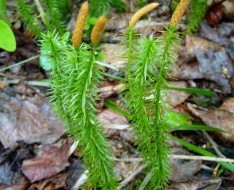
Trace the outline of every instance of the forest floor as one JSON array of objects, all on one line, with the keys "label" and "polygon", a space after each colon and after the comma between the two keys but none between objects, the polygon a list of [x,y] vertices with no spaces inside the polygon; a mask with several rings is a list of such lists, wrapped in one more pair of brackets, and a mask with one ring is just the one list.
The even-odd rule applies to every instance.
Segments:
[{"label": "forest floor", "polygon": [[[49,102],[49,80],[49,73],[44,71],[39,65],[38,56],[40,47],[36,41],[23,32],[21,20],[15,20],[13,26],[17,41],[17,50],[12,53],[0,50],[0,70],[13,64],[36,56],[35,59],[0,72],[0,190],[46,189],[44,190],[69,189],[76,186],[84,171],[82,160],[79,150],[74,150],[70,152],[73,141],[66,133],[61,122],[52,111]],[[168,90],[167,100],[169,109],[192,116],[190,122],[197,123],[218,128],[228,132],[224,133],[185,130],[171,132],[176,136],[223,158],[234,158],[234,59],[234,21],[224,17],[211,26],[205,19],[197,33],[184,36],[179,54],[179,59],[172,74],[174,80],[170,82],[175,87],[188,88],[192,87],[209,89],[215,93],[212,97],[206,97],[199,93],[191,93],[175,90]],[[98,117],[105,129],[104,132],[112,146],[116,160],[115,165],[115,171],[120,181],[129,180],[124,186],[128,189],[135,189],[144,177],[144,165],[139,158],[139,153],[134,143],[135,139],[126,117],[108,107],[108,101],[120,102],[122,84],[116,79],[106,77],[99,90],[100,98],[98,106],[99,111]],[[171,158],[172,171],[168,189],[187,189],[191,190],[204,189],[234,189],[234,174],[216,162],[206,161],[200,159],[194,160],[191,156],[200,154],[185,148],[175,140],[169,140],[173,155],[190,155],[191,159],[186,160]],[[111,13],[108,22],[105,38],[102,43],[104,54],[103,62],[108,64],[107,73],[117,76],[123,75],[122,68],[125,62],[121,57],[122,49],[120,43],[120,36],[126,28],[133,11],[137,9],[136,5],[129,0],[130,5],[125,13]],[[139,33],[149,36],[152,32],[156,37],[168,22],[170,17],[170,8],[165,4],[160,10],[153,11],[148,19],[144,18],[137,24],[136,29]],[[181,31],[185,30],[184,20],[181,25]]]}]

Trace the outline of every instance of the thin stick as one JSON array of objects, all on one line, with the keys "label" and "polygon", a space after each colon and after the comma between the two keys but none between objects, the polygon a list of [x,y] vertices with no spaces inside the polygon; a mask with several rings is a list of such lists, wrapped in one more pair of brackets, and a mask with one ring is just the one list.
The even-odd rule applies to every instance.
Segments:
[{"label": "thin stick", "polygon": [[35,55],[37,56],[34,56],[25,60],[19,62],[11,65],[3,68],[1,70],[0,68],[0,72],[4,71],[8,69],[16,66],[21,65],[30,61],[38,58],[39,56],[40,55]]},{"label": "thin stick", "polygon": [[120,159],[116,158],[113,158],[114,161],[123,162],[141,162],[144,160],[141,158],[124,158]]},{"label": "thin stick", "polygon": [[147,174],[139,188],[139,190],[144,190],[144,189],[148,183],[150,181],[152,177],[152,173],[151,172]]},{"label": "thin stick", "polygon": [[213,140],[210,136],[206,131],[203,131],[203,133],[209,141],[213,147],[217,155],[218,155],[223,158],[226,158],[221,152],[218,148],[218,146]]},{"label": "thin stick", "polygon": [[139,174],[147,167],[147,165],[143,165],[141,166],[136,170],[127,178],[121,182],[120,187],[119,185],[118,190],[122,189],[124,187],[132,180]]},{"label": "thin stick", "polygon": [[[172,159],[179,159],[196,160],[211,161],[220,162],[227,162],[234,163],[234,159],[224,158],[216,157],[202,156],[186,155],[177,155],[173,154],[168,156]],[[121,159],[113,158],[114,161],[132,162],[138,161],[139,162],[140,162],[144,160],[141,158],[133,158]]]},{"label": "thin stick", "polygon": [[101,66],[105,66],[104,67],[118,71],[120,69],[116,67],[107,63],[102,62],[98,61],[95,61],[95,63]]},{"label": "thin stick", "polygon": [[45,14],[45,13],[41,4],[39,0],[34,0],[35,3],[41,18],[44,24],[46,25]]},{"label": "thin stick", "polygon": [[76,150],[79,143],[79,141],[74,141],[70,148],[68,152],[68,156],[70,157],[75,151]]},{"label": "thin stick", "polygon": [[183,155],[170,155],[170,158],[175,159],[181,159],[196,160],[210,161],[221,162],[227,162],[234,163],[234,159],[225,158],[215,157],[203,156]]},{"label": "thin stick", "polygon": [[86,170],[75,183],[73,187],[72,186],[71,190],[77,190],[81,188],[79,187],[82,187],[86,182],[88,178],[88,170]]}]

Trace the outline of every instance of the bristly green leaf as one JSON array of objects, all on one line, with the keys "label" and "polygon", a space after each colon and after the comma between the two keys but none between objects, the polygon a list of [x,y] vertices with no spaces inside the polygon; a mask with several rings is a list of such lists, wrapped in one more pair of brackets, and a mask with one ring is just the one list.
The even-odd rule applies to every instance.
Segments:
[{"label": "bristly green leaf", "polygon": [[[44,34],[42,35],[44,40],[41,41],[40,56],[39,63],[40,61],[40,66],[45,70],[52,70],[54,68],[55,62],[56,61],[54,57],[50,56],[52,55],[51,45],[49,44],[52,42],[46,42],[47,37],[45,37],[46,35]],[[57,38],[52,39],[52,41],[57,41],[58,50],[59,49],[61,49],[61,51],[68,42],[68,39],[70,34],[67,31],[61,38],[61,42],[54,40]],[[52,35],[55,34],[54,32]],[[50,37],[52,38],[52,36]]]},{"label": "bristly green leaf", "polygon": [[[173,139],[177,141],[183,146],[189,149],[202,155],[207,156],[215,157],[217,156],[212,153],[206,150],[194,145],[183,140],[176,137],[172,136],[172,140]],[[233,164],[225,162],[217,162],[221,165],[226,169],[232,172],[234,172],[234,168]]]}]

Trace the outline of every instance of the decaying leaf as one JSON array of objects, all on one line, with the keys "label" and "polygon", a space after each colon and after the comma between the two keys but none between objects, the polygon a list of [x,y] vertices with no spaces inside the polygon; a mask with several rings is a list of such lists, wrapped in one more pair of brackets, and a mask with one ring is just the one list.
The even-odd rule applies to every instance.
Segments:
[{"label": "decaying leaf", "polygon": [[180,68],[179,74],[178,72],[175,77],[182,79],[204,79],[215,82],[217,84],[218,84],[224,94],[230,94],[232,91],[232,87],[230,84],[234,79],[234,69],[231,61],[229,57],[227,52],[221,47],[216,44],[200,38],[198,37],[188,36],[186,42],[186,48],[188,57],[195,57],[197,61],[192,64],[188,64],[184,63]]},{"label": "decaying leaf", "polygon": [[21,189],[21,187],[23,187],[27,186],[28,182],[22,174],[21,169],[22,163],[24,159],[28,159],[33,157],[34,155],[32,150],[32,146],[25,145],[21,144],[21,145],[16,147],[12,149],[8,149],[2,150],[2,146],[0,149],[0,189],[10,188],[14,189],[16,188]]},{"label": "decaying leaf", "polygon": [[41,147],[38,151],[36,158],[24,160],[22,167],[22,171],[27,178],[32,182],[38,181],[52,176],[58,173],[66,168],[69,164],[68,160],[69,156],[68,153],[69,147],[68,145],[64,145],[60,147],[46,145]]},{"label": "decaying leaf", "polygon": [[204,179],[202,180],[194,181],[179,183],[172,183],[170,187],[169,186],[169,190],[196,190],[200,189],[205,190],[218,190],[220,188],[222,181],[221,179]]},{"label": "decaying leaf", "polygon": [[[168,90],[167,91],[167,95],[166,99],[170,107],[172,107],[172,108],[177,106],[178,105],[179,105],[185,101],[190,95],[191,94],[182,91]],[[184,81],[179,81],[177,82],[171,82],[170,85],[174,87],[177,87],[184,88],[188,87],[187,83]]]},{"label": "decaying leaf", "polygon": [[230,112],[229,110],[225,110],[223,109],[227,109],[225,102],[223,108],[222,107],[217,109],[212,108],[206,109],[200,109],[194,105],[190,103],[188,103],[188,108],[194,115],[202,120],[206,125],[218,128],[227,132],[229,133],[221,133],[219,134],[222,139],[227,141],[234,142],[234,124],[233,126],[234,120],[234,114],[231,112],[233,111],[232,108],[234,106],[229,106],[228,109],[230,109]]},{"label": "decaying leaf", "polygon": [[30,190],[40,189],[47,190],[58,190],[65,189],[67,188],[66,183],[67,177],[67,173],[62,173],[50,178],[48,178],[39,182],[33,184],[27,189]]},{"label": "decaying leaf", "polygon": [[63,127],[61,122],[52,112],[48,103],[48,100],[44,99],[36,98],[33,100],[26,100],[10,97],[3,93],[1,93],[0,98],[0,140],[5,148],[11,147],[17,144],[17,142],[22,141],[29,144],[37,142],[45,144],[49,144],[55,142],[64,132]]},{"label": "decaying leaf", "polygon": [[111,128],[111,126],[116,125],[128,125],[128,122],[126,118],[120,114],[116,112],[109,109],[106,109],[104,110],[98,114],[98,118],[102,125],[106,127],[107,128]]},{"label": "decaying leaf", "polygon": [[[202,162],[199,160],[183,160],[171,159],[172,169],[170,180],[174,182],[179,182],[193,180],[196,173],[200,171],[201,170],[201,166]],[[181,149],[173,149],[172,153],[173,152],[177,153],[176,154],[180,153],[181,154],[185,154],[189,153],[185,151],[181,151]]]}]

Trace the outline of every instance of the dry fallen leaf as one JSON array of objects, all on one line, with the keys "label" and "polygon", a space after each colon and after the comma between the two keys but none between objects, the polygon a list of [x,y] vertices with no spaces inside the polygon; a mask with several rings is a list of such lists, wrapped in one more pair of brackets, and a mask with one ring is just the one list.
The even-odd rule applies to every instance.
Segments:
[{"label": "dry fallen leaf", "polygon": [[112,67],[118,68],[116,69],[123,67],[125,62],[126,62],[124,58],[123,57],[123,47],[119,44],[104,44],[103,48],[104,56],[103,62],[105,63],[109,63],[109,64],[114,66]]},{"label": "dry fallen leaf", "polygon": [[24,160],[22,167],[22,171],[27,178],[32,182],[38,181],[52,176],[60,172],[66,168],[69,164],[68,160],[69,156],[68,153],[69,147],[68,145],[64,145],[60,147],[45,145],[40,148],[36,157],[32,159],[30,159]]},{"label": "dry fallen leaf", "polygon": [[[112,128],[113,125],[114,126],[128,125],[128,122],[126,118],[122,115],[116,112],[109,109],[106,109],[104,110],[98,114],[98,118],[101,124],[106,128]],[[113,127],[114,128],[116,127]]]},{"label": "dry fallen leaf", "polygon": [[222,180],[220,179],[202,179],[204,180],[194,181],[179,183],[172,183],[168,189],[169,190],[196,190],[200,189],[205,190],[216,190],[220,189],[221,183],[222,185]]},{"label": "dry fallen leaf", "polygon": [[[227,132],[229,133],[220,133],[218,134],[222,139],[227,141],[234,142],[234,115],[231,111],[225,110],[222,107],[218,109],[209,108],[207,109],[200,109],[194,105],[190,103],[188,103],[188,108],[194,115],[202,120],[206,125],[218,128]],[[225,106],[225,109],[227,109],[227,106]],[[228,107],[231,108],[232,108],[232,106]]]},{"label": "dry fallen leaf", "polygon": [[[195,176],[195,174],[201,170],[201,166],[202,162],[199,160],[187,160],[171,159],[172,169],[171,175],[170,177],[170,181],[177,182],[187,181],[190,180],[194,180]],[[182,155],[188,154],[188,152],[179,148],[174,148],[172,152],[176,154],[184,154]]]},{"label": "dry fallen leaf", "polygon": [[67,173],[62,173],[50,178],[48,178],[39,182],[33,184],[27,189],[30,190],[40,189],[47,190],[57,190],[66,189],[67,187],[66,183],[67,177]]},{"label": "dry fallen leaf", "polygon": [[[172,108],[177,106],[183,103],[183,102],[191,95],[183,91],[175,90],[167,90],[167,95],[166,99],[168,103],[168,105]],[[171,82],[170,85],[174,87],[184,88],[188,87],[187,83],[184,81],[180,81],[176,82]]]},{"label": "dry fallen leaf", "polygon": [[174,77],[187,80],[190,79],[205,79],[214,82],[219,85],[222,90],[223,94],[230,94],[232,91],[231,82],[234,81],[234,69],[231,61],[225,49],[212,42],[209,42],[206,40],[198,37],[188,36],[186,42],[186,49],[187,55],[191,60],[194,56],[196,60],[193,64],[189,64],[183,63],[178,72],[174,74]]},{"label": "dry fallen leaf", "polygon": [[232,97],[227,99],[223,102],[223,103],[219,109],[221,110],[225,110],[233,114],[234,114],[234,97]]},{"label": "dry fallen leaf", "polygon": [[1,93],[0,98],[0,105],[1,103],[0,112],[0,140],[5,148],[11,147],[17,144],[18,141],[22,141],[29,144],[37,142],[39,143],[48,144],[55,142],[63,133],[64,135],[64,130],[61,121],[55,116],[51,110],[47,99],[39,98],[38,97],[33,100],[24,100],[12,97],[8,97],[5,93]]}]

